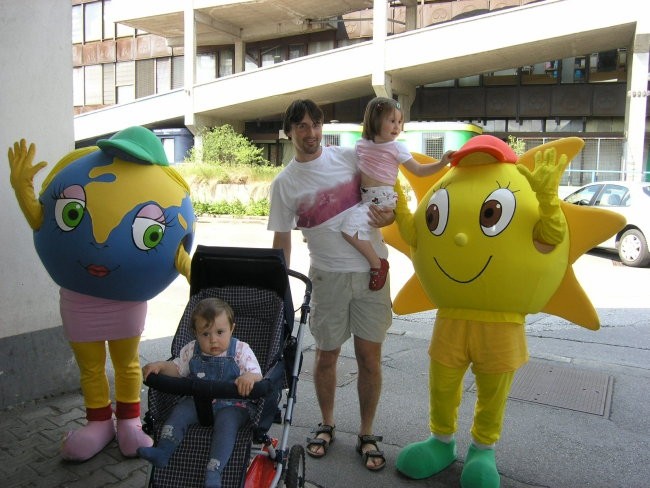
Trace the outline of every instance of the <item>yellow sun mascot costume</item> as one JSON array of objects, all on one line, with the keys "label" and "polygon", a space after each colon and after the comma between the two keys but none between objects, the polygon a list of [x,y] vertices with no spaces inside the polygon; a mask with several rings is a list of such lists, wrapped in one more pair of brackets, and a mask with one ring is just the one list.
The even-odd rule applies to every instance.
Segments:
[{"label": "yellow sun mascot costume", "polygon": [[[566,138],[537,147],[519,158],[507,144],[493,136],[481,135],[471,139],[452,156],[451,168],[429,178],[409,178],[420,204],[414,214],[409,211],[403,197],[399,199],[395,226],[387,228],[385,235],[387,242],[410,256],[416,273],[395,298],[394,312],[403,314],[438,308],[429,350],[430,438],[407,445],[398,455],[396,466],[402,474],[415,479],[427,478],[445,469],[456,460],[455,436],[464,375],[470,364],[476,380],[477,396],[471,432],[473,441],[466,456],[461,478],[462,488],[499,488],[500,481],[493,449],[500,436],[508,395],[516,370],[528,360],[524,323],[526,314],[544,312],[557,315],[594,331],[599,328],[598,315],[574,275],[572,265],[579,256],[623,227],[625,219],[611,212],[566,204],[557,197],[561,177],[570,160],[582,149],[583,141],[577,138]],[[426,162],[426,156],[416,155],[420,161]]]},{"label": "yellow sun mascot costume", "polygon": [[[53,280],[60,288],[60,307],[63,329],[77,360],[86,411],[87,424],[65,436],[61,451],[63,459],[83,462],[100,452],[116,435],[120,451],[127,457],[135,457],[138,446],[152,446],[152,439],[142,431],[140,417],[141,374],[138,349],[146,317],[147,301],[163,290],[181,273],[189,279],[191,250],[195,219],[187,183],[168,163],[162,144],[151,130],[134,125],[93,146],[76,150],[62,158],[45,179],[39,199],[34,195],[33,178],[47,163],[32,164],[36,147],[22,139],[9,149],[10,177],[18,202],[34,234],[34,243],[40,259]],[[115,422],[106,370],[107,348],[115,371]]]}]

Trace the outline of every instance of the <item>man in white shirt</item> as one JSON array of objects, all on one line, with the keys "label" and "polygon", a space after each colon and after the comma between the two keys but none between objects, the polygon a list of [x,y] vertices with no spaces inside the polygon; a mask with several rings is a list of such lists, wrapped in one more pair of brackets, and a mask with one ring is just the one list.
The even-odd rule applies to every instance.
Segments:
[{"label": "man in white shirt", "polygon": [[[336,366],[342,344],[353,335],[358,367],[358,386],[360,421],[357,450],[368,470],[381,470],[386,463],[383,453],[378,447],[381,437],[373,435],[373,422],[381,391],[381,348],[392,319],[389,281],[380,291],[369,290],[369,265],[366,259],[343,238],[339,229],[342,221],[360,200],[358,160],[354,148],[321,147],[323,112],[312,100],[295,100],[285,113],[283,130],[293,143],[295,156],[273,182],[271,189],[271,205],[268,229],[274,232],[273,247],[283,249],[288,267],[290,262],[291,246],[291,230],[299,228],[307,241],[311,259],[309,275],[313,285],[311,304],[310,329],[316,344],[314,382],[322,419],[315,431],[315,437],[307,442],[307,453],[313,457],[324,457],[335,436],[335,414]],[[376,230],[371,240],[378,255],[386,259],[388,252],[378,228],[393,222],[393,210],[372,206],[368,217]]]}]

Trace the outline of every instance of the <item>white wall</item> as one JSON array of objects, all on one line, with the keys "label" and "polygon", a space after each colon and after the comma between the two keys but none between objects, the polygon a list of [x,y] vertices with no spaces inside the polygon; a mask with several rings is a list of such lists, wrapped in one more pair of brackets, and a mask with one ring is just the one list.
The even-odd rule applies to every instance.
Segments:
[{"label": "white wall", "polygon": [[59,159],[74,148],[72,89],[71,0],[1,0],[0,6],[0,141],[0,253],[0,338],[56,327],[61,325],[58,301],[58,289],[43,267],[35,251],[32,238],[33,233],[19,207],[9,181],[9,168],[6,151],[15,141],[24,138],[36,144],[37,149],[35,162],[46,160],[49,165],[37,175],[34,180],[37,196],[40,191],[42,181]]}]

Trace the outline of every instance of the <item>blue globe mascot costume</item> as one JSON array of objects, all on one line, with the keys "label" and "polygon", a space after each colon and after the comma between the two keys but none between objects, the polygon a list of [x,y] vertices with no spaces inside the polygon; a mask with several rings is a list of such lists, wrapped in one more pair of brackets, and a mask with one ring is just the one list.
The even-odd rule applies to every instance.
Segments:
[{"label": "blue globe mascot costume", "polygon": [[[140,419],[140,392],[142,380],[138,349],[147,311],[147,301],[165,289],[180,273],[189,279],[191,250],[195,221],[188,184],[168,163],[162,144],[152,132],[144,127],[135,126],[124,129],[108,139],[99,140],[95,146],[75,150],[62,158],[45,179],[39,197],[34,193],[33,176],[48,163],[33,164],[36,147],[22,139],[9,149],[10,179],[21,209],[34,233],[35,248],[43,264],[53,280],[60,288],[60,308],[64,333],[72,348],[79,368],[87,422],[78,430],[65,434],[61,452],[64,460],[84,461],[93,457],[116,437],[121,453],[128,457],[135,457],[137,447],[152,446],[152,439],[143,432]],[[115,372],[114,412],[106,369],[107,349]]]}]

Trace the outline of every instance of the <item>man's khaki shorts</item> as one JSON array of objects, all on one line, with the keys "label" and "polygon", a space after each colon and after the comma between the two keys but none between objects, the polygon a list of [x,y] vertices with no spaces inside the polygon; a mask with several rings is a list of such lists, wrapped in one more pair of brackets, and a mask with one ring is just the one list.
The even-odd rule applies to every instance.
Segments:
[{"label": "man's khaki shorts", "polygon": [[319,349],[326,351],[337,349],[352,335],[371,342],[382,343],[385,339],[387,331],[392,323],[392,314],[389,278],[381,290],[375,291],[369,290],[369,272],[354,272],[344,273],[323,271],[312,267],[309,272],[309,277],[313,284],[310,319],[310,330]]}]

